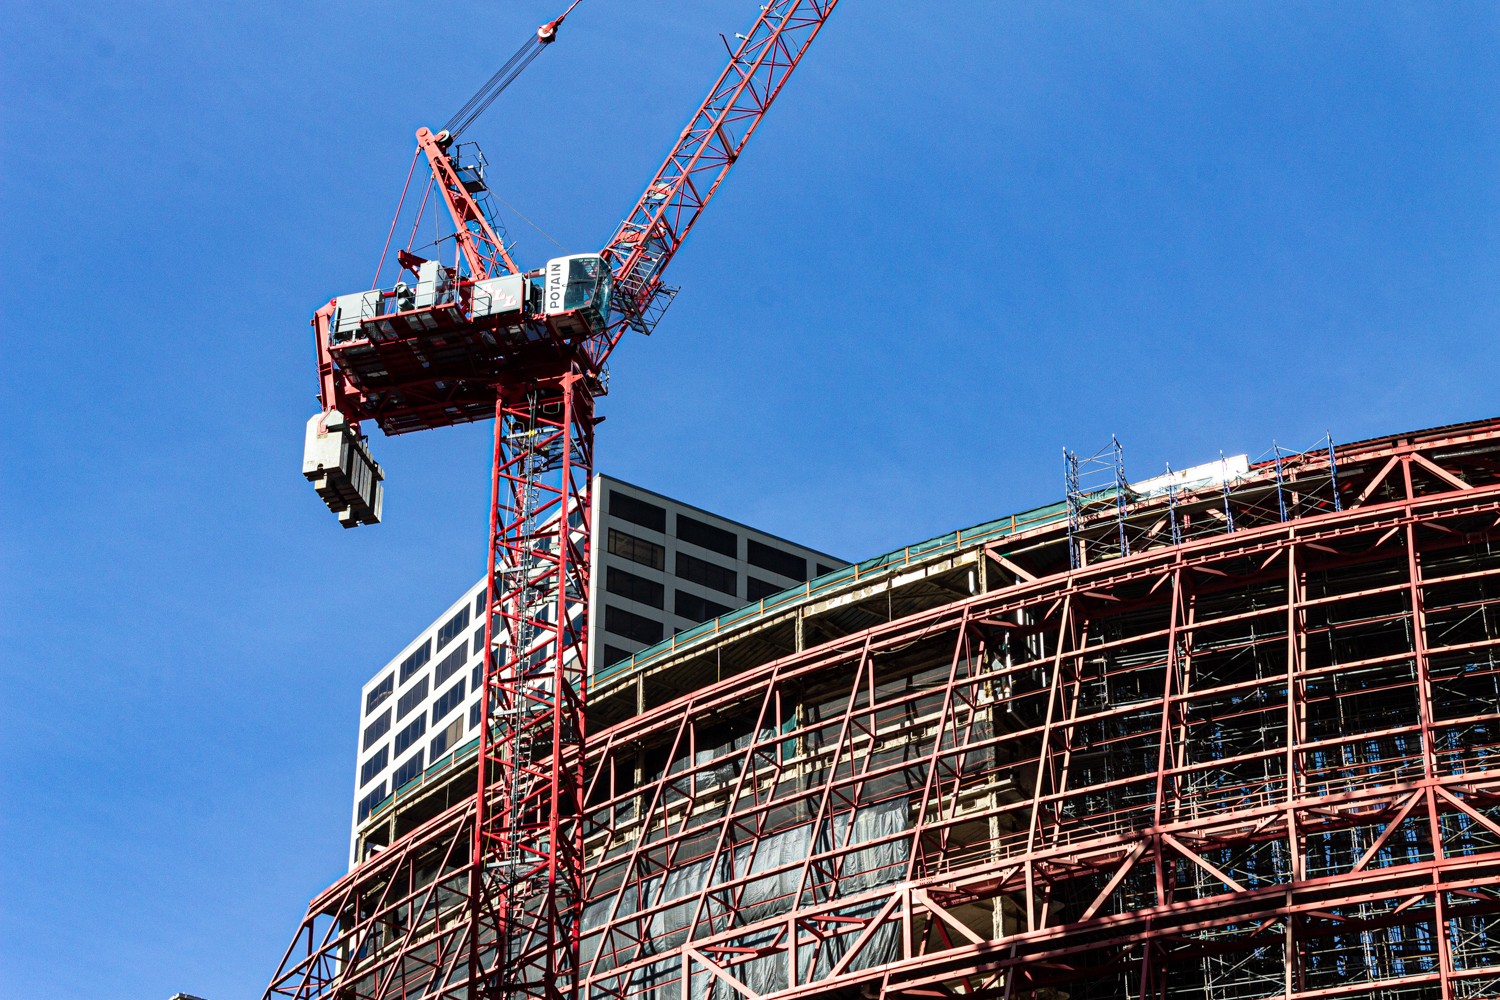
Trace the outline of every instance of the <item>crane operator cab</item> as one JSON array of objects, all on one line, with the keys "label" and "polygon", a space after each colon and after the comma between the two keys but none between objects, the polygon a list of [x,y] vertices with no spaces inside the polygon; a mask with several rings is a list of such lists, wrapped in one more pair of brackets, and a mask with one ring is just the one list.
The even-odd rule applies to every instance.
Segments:
[{"label": "crane operator cab", "polygon": [[578,254],[549,260],[544,271],[544,313],[553,329],[560,335],[585,337],[602,332],[608,324],[612,286],[612,275],[604,261],[598,254]]}]

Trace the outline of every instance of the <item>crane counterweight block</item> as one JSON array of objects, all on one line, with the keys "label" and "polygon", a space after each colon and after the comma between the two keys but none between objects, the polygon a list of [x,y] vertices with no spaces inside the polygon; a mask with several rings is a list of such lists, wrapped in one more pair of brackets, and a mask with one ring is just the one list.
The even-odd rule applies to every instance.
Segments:
[{"label": "crane counterweight block", "polygon": [[339,410],[331,410],[314,416],[307,421],[302,472],[331,511],[337,513],[341,526],[348,528],[380,522],[383,503],[383,471],[371,456],[366,439],[358,433],[357,427]]}]

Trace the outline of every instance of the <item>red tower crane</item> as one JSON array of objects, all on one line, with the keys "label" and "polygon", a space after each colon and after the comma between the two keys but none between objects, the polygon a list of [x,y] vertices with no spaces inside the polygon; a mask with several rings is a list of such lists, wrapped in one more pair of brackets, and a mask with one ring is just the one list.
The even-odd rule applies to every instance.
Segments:
[{"label": "red tower crane", "polygon": [[379,522],[383,477],[359,428],[369,420],[389,435],[493,418],[494,432],[481,740],[475,794],[368,860],[314,900],[265,995],[303,1000],[431,996],[573,998],[577,989],[585,811],[584,758],[591,491],[596,399],[607,392],[607,359],[627,330],[649,333],[676,293],[661,280],[667,267],[838,0],[773,0],[765,5],[630,212],[600,252],[559,257],[528,273],[516,267],[485,203],[485,161],[475,146],[456,142],[458,134],[556,34],[562,18],[544,26],[443,131],[418,130],[413,167],[424,157],[431,174],[423,204],[435,189],[453,223],[452,265],[402,249],[396,258],[414,280],[337,297],[314,314],[322,412],[308,422],[303,472],[346,527]]}]

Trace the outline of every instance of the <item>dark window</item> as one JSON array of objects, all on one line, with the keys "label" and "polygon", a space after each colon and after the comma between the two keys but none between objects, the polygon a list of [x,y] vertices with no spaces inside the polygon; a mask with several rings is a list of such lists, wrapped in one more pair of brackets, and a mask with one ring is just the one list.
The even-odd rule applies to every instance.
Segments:
[{"label": "dark window", "polygon": [[610,490],[609,514],[665,534],[666,522],[666,513],[665,509],[616,491]]},{"label": "dark window", "polygon": [[615,607],[611,605],[606,605],[605,629],[617,635],[652,645],[662,640],[663,623]]},{"label": "dark window", "polygon": [[409,781],[421,775],[423,760],[423,750],[419,751],[401,765],[392,776],[392,787],[393,791],[398,789]]},{"label": "dark window", "polygon": [[467,640],[460,640],[459,645],[446,656],[435,668],[432,683],[434,687],[440,685],[461,668],[467,659]]},{"label": "dark window", "polygon": [[436,700],[432,712],[432,723],[434,727],[450,712],[462,703],[465,693],[464,679],[460,678],[458,682]]},{"label": "dark window", "polygon": [[418,740],[426,731],[426,715],[424,713],[413,720],[413,722],[397,733],[394,740],[393,753],[398,755]]},{"label": "dark window", "polygon": [[660,609],[664,604],[664,585],[612,567],[607,567],[606,589],[611,593]]},{"label": "dark window", "polygon": [[759,542],[750,538],[747,548],[747,561],[752,564],[798,581],[805,581],[807,577],[807,565],[805,559]]},{"label": "dark window", "polygon": [[471,647],[472,651],[471,655],[478,656],[482,654],[484,646],[484,629],[482,625],[471,637]]},{"label": "dark window", "polygon": [[783,585],[770,583],[756,578],[747,574],[747,597],[750,602],[755,602],[786,589]]},{"label": "dark window", "polygon": [[435,736],[431,742],[428,755],[430,760],[434,760],[441,754],[451,747],[456,746],[462,738],[464,731],[464,719],[460,717]]},{"label": "dark window", "polygon": [[[470,690],[476,692],[481,688],[484,669],[484,660],[482,659],[475,663],[471,671]],[[505,664],[506,647],[497,645],[494,649],[493,658],[497,670]]]},{"label": "dark window", "polygon": [[475,620],[483,620],[487,596],[487,590],[481,590],[476,596],[474,605],[473,616]]},{"label": "dark window", "polygon": [[733,609],[685,592],[678,589],[675,593],[674,611],[678,615],[698,623],[727,614]]},{"label": "dark window", "polygon": [[679,551],[676,557],[676,575],[685,580],[703,585],[732,596],[737,596],[737,575],[735,571],[695,557]]},{"label": "dark window", "polygon": [[367,693],[365,712],[366,716],[371,712],[393,693],[394,687],[394,673],[388,675],[375,687]]},{"label": "dark window", "polygon": [[385,784],[383,780],[372,792],[361,799],[358,808],[358,822],[362,822],[368,817],[375,807],[386,798]]},{"label": "dark window", "polygon": [[428,677],[424,676],[398,699],[396,715],[396,721],[399,721],[426,698],[428,693]]},{"label": "dark window", "polygon": [[392,712],[389,708],[363,731],[363,749],[368,750],[370,746],[391,728]]},{"label": "dark window", "polygon": [[604,649],[604,662],[603,666],[607,667],[626,659],[632,655],[630,652],[611,645],[605,644]]},{"label": "dark window", "polygon": [[471,729],[476,727],[480,724],[481,703],[477,702],[470,707],[469,718],[469,725]]},{"label": "dark window", "polygon": [[610,529],[608,535],[608,551],[612,554],[658,570],[663,570],[665,566],[665,547],[616,530]]},{"label": "dark window", "polygon": [[430,660],[431,654],[431,640],[429,639],[403,661],[400,668],[400,683],[404,684],[413,674]]},{"label": "dark window", "polygon": [[680,514],[676,518],[678,538],[699,546],[733,558],[737,558],[738,548],[738,539],[736,534]]},{"label": "dark window", "polygon": [[436,649],[440,651],[450,642],[459,636],[468,625],[470,620],[470,609],[467,605],[440,628],[437,634]]},{"label": "dark window", "polygon": [[836,568],[819,563],[816,563],[817,576],[822,576],[834,572]]},{"label": "dark window", "polygon": [[374,754],[362,764],[360,778],[360,787],[364,788],[378,774],[385,769],[389,760],[389,745],[381,747],[379,751]]}]

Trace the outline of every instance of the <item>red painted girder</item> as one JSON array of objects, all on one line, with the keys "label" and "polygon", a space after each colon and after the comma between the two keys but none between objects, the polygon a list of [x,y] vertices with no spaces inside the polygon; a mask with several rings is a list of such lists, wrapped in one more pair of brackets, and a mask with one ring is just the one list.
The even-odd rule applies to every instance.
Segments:
[{"label": "red painted girder", "polygon": [[470,270],[469,277],[476,279],[487,278],[503,273],[520,273],[501,241],[496,235],[472,194],[465,188],[449,160],[446,149],[429,129],[422,127],[415,133],[419,147],[426,156],[433,174],[434,183],[444,199],[455,227],[457,241]]},{"label": "red painted girder", "polygon": [[[773,0],[765,5],[739,46],[628,215],[601,252],[615,276],[616,295],[625,297],[632,312],[644,309],[661,284],[662,273],[750,139],[786,81],[836,5],[837,0]],[[596,351],[595,362],[603,362],[627,326],[619,322]]]}]

